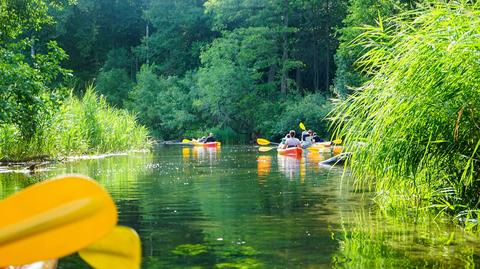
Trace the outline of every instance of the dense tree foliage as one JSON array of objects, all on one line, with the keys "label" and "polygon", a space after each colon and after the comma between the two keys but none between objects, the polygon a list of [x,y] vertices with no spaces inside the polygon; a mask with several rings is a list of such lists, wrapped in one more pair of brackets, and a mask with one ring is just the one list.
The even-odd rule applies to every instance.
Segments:
[{"label": "dense tree foliage", "polygon": [[180,1],[175,1],[161,0],[159,1],[151,1],[144,13],[150,27],[150,31],[149,35],[142,39],[142,44],[136,50],[142,61],[148,64],[155,64],[158,72],[163,75],[182,75],[187,71],[196,69],[200,65],[199,57],[201,49],[204,45],[209,43],[214,35],[210,29],[209,17],[204,13],[203,0],[188,1],[184,0]]},{"label": "dense tree foliage", "polygon": [[31,137],[41,125],[61,99],[64,92],[61,83],[61,78],[69,73],[68,71],[60,67],[59,63],[67,57],[63,50],[54,41],[36,44],[37,50],[34,50],[35,39],[32,33],[39,29],[43,25],[52,23],[52,17],[48,15],[48,6],[52,5],[60,7],[64,2],[24,1],[0,1],[0,8],[0,124],[16,124],[25,138]]},{"label": "dense tree foliage", "polygon": [[351,0],[348,9],[348,14],[344,20],[345,27],[339,30],[339,36],[340,44],[335,56],[335,61],[337,69],[334,81],[334,93],[345,96],[346,94],[352,92],[348,89],[361,86],[369,77],[362,71],[360,66],[355,63],[368,49],[354,41],[365,29],[380,22],[383,18],[387,18],[400,12],[404,9],[408,9],[414,7],[416,3],[421,2],[421,0]]},{"label": "dense tree foliage", "polygon": [[[211,1],[201,0],[160,1],[130,0],[79,0],[76,4],[61,11],[51,12],[59,23],[42,32],[40,39],[56,38],[70,56],[66,66],[74,70],[77,89],[95,79],[99,93],[103,94],[110,103],[120,107],[126,107],[138,113],[139,118],[153,130],[157,137],[169,138],[199,131],[227,129],[248,136],[252,134],[279,135],[297,125],[296,121],[305,120],[305,115],[290,109],[298,103],[316,103],[322,100],[322,106],[328,103],[331,82],[335,71],[333,55],[338,43],[335,33],[345,15],[347,0],[336,1],[328,0]],[[323,128],[325,111],[319,108],[312,113],[318,116],[310,120],[312,127]],[[166,95],[173,94],[170,99],[177,95],[179,90],[182,97],[171,103],[163,101]],[[290,118],[296,115],[292,126],[285,126],[284,118]]]},{"label": "dense tree foliage", "polygon": [[[83,99],[84,103],[77,106],[78,100],[68,94],[66,84],[72,77],[70,71],[62,67],[62,61],[69,59],[64,50],[58,46],[56,41],[47,38],[54,26],[56,14],[65,14],[70,8],[67,1],[57,0],[40,0],[8,1],[0,0],[0,7],[0,160],[9,161],[40,157],[57,156],[64,154],[79,154],[97,152],[104,152],[142,147],[147,145],[147,133],[145,128],[138,125],[133,116],[126,112],[110,108],[103,99],[97,98],[92,91]],[[131,135],[124,135],[127,131]]]},{"label": "dense tree foliage", "polygon": [[[55,38],[63,49],[64,48],[70,57],[66,63],[66,67],[72,69],[76,75],[79,82],[77,86],[82,89],[85,83],[89,84],[96,75],[105,62],[111,50],[124,48],[129,52],[131,48],[140,44],[141,39],[145,34],[145,27],[146,23],[142,16],[145,5],[145,0],[77,0],[75,4],[52,14],[57,21],[56,26],[43,30],[43,38]],[[129,74],[134,74],[138,69],[138,63],[135,58],[130,57],[124,66]]]}]

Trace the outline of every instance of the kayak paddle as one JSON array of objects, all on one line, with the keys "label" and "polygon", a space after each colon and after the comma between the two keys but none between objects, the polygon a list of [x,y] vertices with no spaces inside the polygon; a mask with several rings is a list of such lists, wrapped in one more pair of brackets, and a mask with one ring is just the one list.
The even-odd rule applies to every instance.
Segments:
[{"label": "kayak paddle", "polygon": [[334,144],[338,144],[337,145],[342,143],[343,142],[342,139],[338,138],[332,141]]},{"label": "kayak paddle", "polygon": [[273,147],[269,147],[263,146],[261,147],[259,147],[259,151],[261,152],[265,152],[269,151],[273,149]]},{"label": "kayak paddle", "polygon": [[141,262],[141,243],[138,234],[132,228],[121,226],[116,226],[108,235],[78,252],[80,257],[93,267],[97,269],[123,268],[126,269],[139,269]]},{"label": "kayak paddle", "polygon": [[0,267],[11,265],[21,265],[43,260],[52,259],[65,256],[84,248],[94,242],[99,240],[113,229],[117,221],[117,213],[116,208],[109,194],[95,181],[86,177],[74,175],[68,175],[36,184],[16,193],[0,202]]},{"label": "kayak paddle", "polygon": [[264,146],[271,144],[277,145],[280,143],[270,142],[269,140],[262,138],[258,138],[257,140],[257,144]]},{"label": "kayak paddle", "polygon": [[304,131],[306,131],[306,128],[304,124],[302,123],[304,122],[300,122],[299,125],[300,129]]},{"label": "kayak paddle", "polygon": [[319,153],[320,147],[310,147],[306,148],[308,151],[315,153]]}]

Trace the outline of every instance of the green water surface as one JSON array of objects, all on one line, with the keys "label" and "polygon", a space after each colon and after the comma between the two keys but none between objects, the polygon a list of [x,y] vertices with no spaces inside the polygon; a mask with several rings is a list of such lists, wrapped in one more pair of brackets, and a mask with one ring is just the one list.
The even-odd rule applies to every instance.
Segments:
[{"label": "green water surface", "polygon": [[[35,173],[0,173],[0,197],[4,197],[29,185],[54,176],[71,173],[87,175],[97,180],[110,192],[118,207],[120,224],[132,227],[138,232],[142,240],[143,256],[142,268],[393,268],[473,268],[479,263],[479,240],[458,227],[438,219],[416,223],[382,215],[375,210],[369,193],[354,193],[348,175],[342,176],[343,170],[317,165],[323,156],[309,155],[298,158],[277,156],[275,152],[259,153],[256,148],[244,146],[225,146],[220,149],[193,148],[176,146],[162,146],[149,153],[140,153],[89,160],[85,160],[43,167],[46,171]],[[60,260],[59,268],[89,268],[78,256],[73,255]]]}]

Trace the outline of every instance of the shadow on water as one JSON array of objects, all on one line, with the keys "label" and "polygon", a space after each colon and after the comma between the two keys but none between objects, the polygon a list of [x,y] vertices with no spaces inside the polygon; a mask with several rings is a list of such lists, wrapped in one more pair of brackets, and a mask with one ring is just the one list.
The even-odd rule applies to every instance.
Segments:
[{"label": "shadow on water", "polygon": [[[111,192],[119,210],[119,222],[137,230],[141,237],[144,257],[142,268],[390,268],[473,267],[478,261],[477,239],[464,233],[456,227],[427,221],[415,224],[378,214],[370,203],[369,194],[353,193],[346,178],[342,180],[342,169],[323,167],[317,164],[326,156],[309,154],[299,158],[277,155],[273,152],[261,155],[254,147],[236,147],[208,148],[164,146],[150,153],[81,161],[57,165],[44,173],[33,176],[21,174],[0,174],[0,195],[4,197],[31,184],[53,176],[68,173],[81,173],[96,179]],[[89,268],[75,255],[60,260],[59,268]]]}]

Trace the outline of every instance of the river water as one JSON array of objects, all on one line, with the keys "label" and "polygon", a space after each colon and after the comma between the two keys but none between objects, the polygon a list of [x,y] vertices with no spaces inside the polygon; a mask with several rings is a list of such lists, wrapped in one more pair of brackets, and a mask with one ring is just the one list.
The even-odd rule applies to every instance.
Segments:
[{"label": "river water", "polygon": [[[377,212],[368,192],[354,192],[347,171],[319,165],[324,156],[311,154],[298,158],[278,156],[273,152],[259,153],[255,147],[241,146],[225,146],[220,149],[210,149],[173,146],[162,146],[149,153],[139,153],[98,159],[84,160],[44,167],[45,171],[33,174],[21,173],[0,173],[0,197],[5,197],[31,184],[58,175],[73,173],[86,175],[100,182],[112,195],[119,210],[119,223],[134,228],[141,236],[143,252],[142,268],[403,268],[473,268],[480,263],[480,245],[478,239],[452,224],[439,219],[418,222],[406,221]],[[59,268],[89,268],[77,255],[60,259]]]}]

